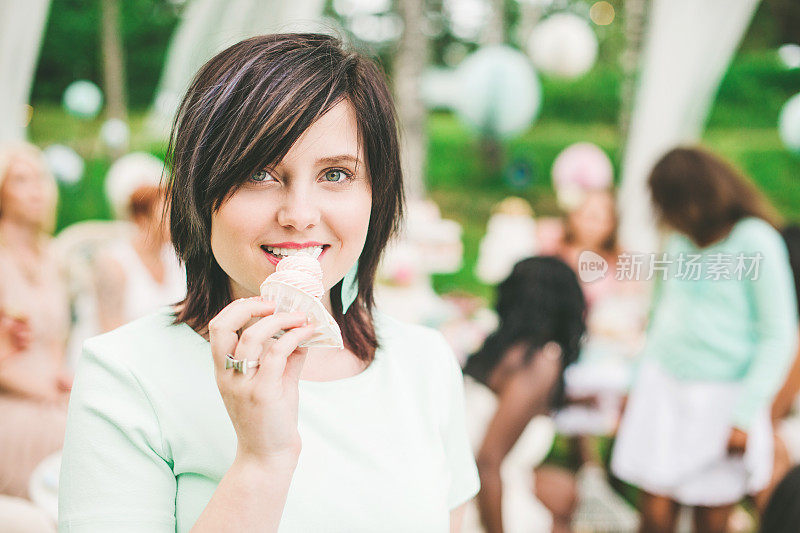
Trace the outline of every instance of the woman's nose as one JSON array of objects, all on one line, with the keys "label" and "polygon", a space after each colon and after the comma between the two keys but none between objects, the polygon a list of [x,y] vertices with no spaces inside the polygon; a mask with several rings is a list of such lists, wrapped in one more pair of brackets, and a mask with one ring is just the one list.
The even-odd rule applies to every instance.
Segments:
[{"label": "woman's nose", "polygon": [[291,226],[297,230],[304,230],[318,224],[320,217],[320,210],[315,201],[312,194],[300,191],[290,191],[285,194],[281,207],[278,211],[278,223],[283,226],[287,227]]}]

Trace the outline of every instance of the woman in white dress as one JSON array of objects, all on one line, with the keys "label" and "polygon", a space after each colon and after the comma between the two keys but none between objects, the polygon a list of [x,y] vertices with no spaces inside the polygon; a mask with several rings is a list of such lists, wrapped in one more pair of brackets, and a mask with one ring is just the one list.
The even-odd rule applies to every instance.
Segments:
[{"label": "woman in white dress", "polygon": [[[172,240],[187,270],[187,297],[183,302],[87,341],[78,369],[70,407],[59,489],[59,525],[63,531],[235,532],[458,532],[464,506],[479,490],[479,478],[466,433],[461,371],[443,336],[432,329],[393,320],[373,309],[373,283],[380,255],[401,221],[403,190],[397,130],[390,91],[374,62],[343,47],[336,38],[320,34],[282,34],[253,37],[222,51],[200,69],[181,104],[171,143],[169,202]],[[322,270],[320,303],[341,328],[343,348],[301,347],[315,332],[304,313],[275,312],[275,302],[259,296],[261,282],[276,271],[277,263],[301,248],[318,257]]]},{"label": "woman in white dress", "polygon": [[164,202],[166,191],[159,183],[162,173],[163,163],[151,154],[133,153],[120,158],[109,170],[106,187],[118,217],[129,219],[134,226],[131,236],[111,243],[97,253],[94,262],[94,278],[97,322],[100,332],[109,331],[123,324],[151,313],[162,306],[176,303],[186,295],[185,276],[170,242],[168,219],[164,218]]}]

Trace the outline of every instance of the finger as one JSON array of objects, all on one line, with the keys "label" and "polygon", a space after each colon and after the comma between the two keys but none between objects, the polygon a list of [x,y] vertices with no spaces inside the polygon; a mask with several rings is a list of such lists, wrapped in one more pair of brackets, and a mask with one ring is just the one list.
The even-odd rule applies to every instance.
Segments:
[{"label": "finger", "polygon": [[547,359],[552,360],[556,360],[560,359],[561,355],[561,349],[558,343],[554,342],[547,342],[542,349],[542,353]]},{"label": "finger", "polygon": [[311,338],[315,332],[316,326],[312,325],[295,328],[282,335],[268,350],[264,357],[262,357],[258,374],[256,378],[262,381],[274,382],[278,382],[282,377],[286,368],[287,358],[297,349],[299,344]]},{"label": "finger", "polygon": [[297,348],[288,356],[284,372],[284,378],[290,380],[295,383],[299,382],[300,375],[306,359],[308,351],[308,348]]},{"label": "finger", "polygon": [[271,343],[273,337],[278,331],[287,330],[305,325],[307,321],[306,313],[296,312],[294,313],[278,313],[262,318],[244,330],[239,339],[235,352],[235,358],[240,359],[246,358],[255,360],[259,358],[264,350],[264,346],[268,339]]},{"label": "finger", "polygon": [[218,373],[224,370],[226,354],[234,352],[239,339],[237,332],[252,318],[267,316],[274,312],[275,306],[274,302],[266,302],[259,297],[236,300],[230,303],[211,320],[208,325],[210,344],[215,367]]}]

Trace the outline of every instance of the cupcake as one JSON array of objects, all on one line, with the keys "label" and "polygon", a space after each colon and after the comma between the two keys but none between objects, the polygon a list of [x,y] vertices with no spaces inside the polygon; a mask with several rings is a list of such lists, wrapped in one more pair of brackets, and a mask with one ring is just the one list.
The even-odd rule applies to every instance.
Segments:
[{"label": "cupcake", "polygon": [[[322,269],[317,259],[304,252],[298,252],[279,261],[276,268],[276,272],[267,277],[260,287],[261,296],[265,299],[276,303],[276,312],[302,312],[306,314],[310,325],[315,326],[315,332],[309,340],[299,345],[301,347],[344,347],[340,329],[337,323],[324,307],[321,301],[324,291],[322,280]],[[277,338],[284,332],[278,332]]]}]

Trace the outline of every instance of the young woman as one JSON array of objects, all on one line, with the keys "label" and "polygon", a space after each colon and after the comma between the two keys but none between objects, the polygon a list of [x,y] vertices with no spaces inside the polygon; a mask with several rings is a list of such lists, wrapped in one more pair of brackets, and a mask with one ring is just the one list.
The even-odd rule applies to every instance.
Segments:
[{"label": "young woman", "polygon": [[782,383],[797,347],[797,305],[785,244],[772,224],[772,213],[756,189],[732,167],[708,152],[692,148],[679,148],[668,153],[656,164],[649,179],[651,195],[660,220],[675,232],[667,244],[668,275],[657,293],[641,365],[620,426],[612,458],[612,470],[619,477],[641,488],[642,532],[674,531],[678,504],[693,506],[696,530],[710,533],[726,531],[730,508],[746,494],[760,490],[768,483],[772,469],[773,451],[770,407],[774,393]]},{"label": "young woman", "polygon": [[[565,214],[561,232],[551,231],[553,235],[549,238],[542,238],[541,254],[558,256],[577,272],[579,271],[579,259],[582,252],[591,251],[602,257],[608,263],[608,271],[605,277],[591,282],[581,282],[588,307],[605,296],[620,290],[619,284],[615,278],[617,258],[621,251],[617,241],[618,220],[615,201],[612,191],[606,190],[595,190],[586,192],[584,198],[576,208]],[[552,227],[552,221],[547,221],[543,228]]]},{"label": "young woman", "polygon": [[67,404],[72,378],[67,368],[65,354],[69,320],[69,308],[66,290],[49,236],[54,220],[57,195],[55,181],[48,171],[39,148],[28,144],[14,144],[0,148],[0,314],[6,333],[6,359],[0,363],[0,493],[27,498],[30,475],[41,460],[60,449],[63,442]]},{"label": "young woman", "polygon": [[[488,419],[481,418],[478,406],[470,415],[471,433],[481,438],[477,456],[482,487],[477,500],[482,524],[488,532],[532,530],[545,529],[549,521],[553,532],[571,531],[570,523],[575,497],[570,495],[571,476],[557,468],[544,467],[536,472],[535,495],[547,509],[542,508],[530,491],[521,498],[511,495],[520,504],[506,505],[502,500],[509,497],[508,490],[518,488],[510,485],[508,479],[501,479],[501,467],[505,460],[520,443],[535,449],[534,440],[524,433],[537,430],[529,424],[536,417],[563,403],[564,387],[563,369],[577,359],[585,326],[586,303],[576,275],[563,261],[554,257],[532,257],[518,262],[509,277],[499,285],[496,309],[499,316],[499,328],[487,338],[481,349],[466,360],[465,373],[473,379],[467,380],[468,405],[473,405],[473,398],[480,398],[480,388],[488,387],[495,395],[494,408]],[[525,482],[529,482],[534,464],[523,464]]]},{"label": "young woman", "polygon": [[[397,322],[372,310],[373,278],[382,251],[398,224],[403,199],[395,114],[386,84],[375,64],[323,34],[286,34],[254,37],[220,52],[200,70],[184,98],[173,131],[169,196],[172,239],[187,271],[188,295],[183,303],[86,342],[71,401],[60,483],[60,528],[69,531],[143,530],[152,531],[365,531],[457,531],[463,504],[478,492],[479,478],[466,436],[461,372],[442,335],[428,328]],[[259,284],[276,269],[273,248],[321,250],[325,306],[341,326],[345,348],[297,348],[312,334],[304,316],[273,312],[274,304],[259,297]],[[225,365],[228,356],[260,365],[244,374]],[[275,342],[271,337],[280,330],[288,331]]]}]

